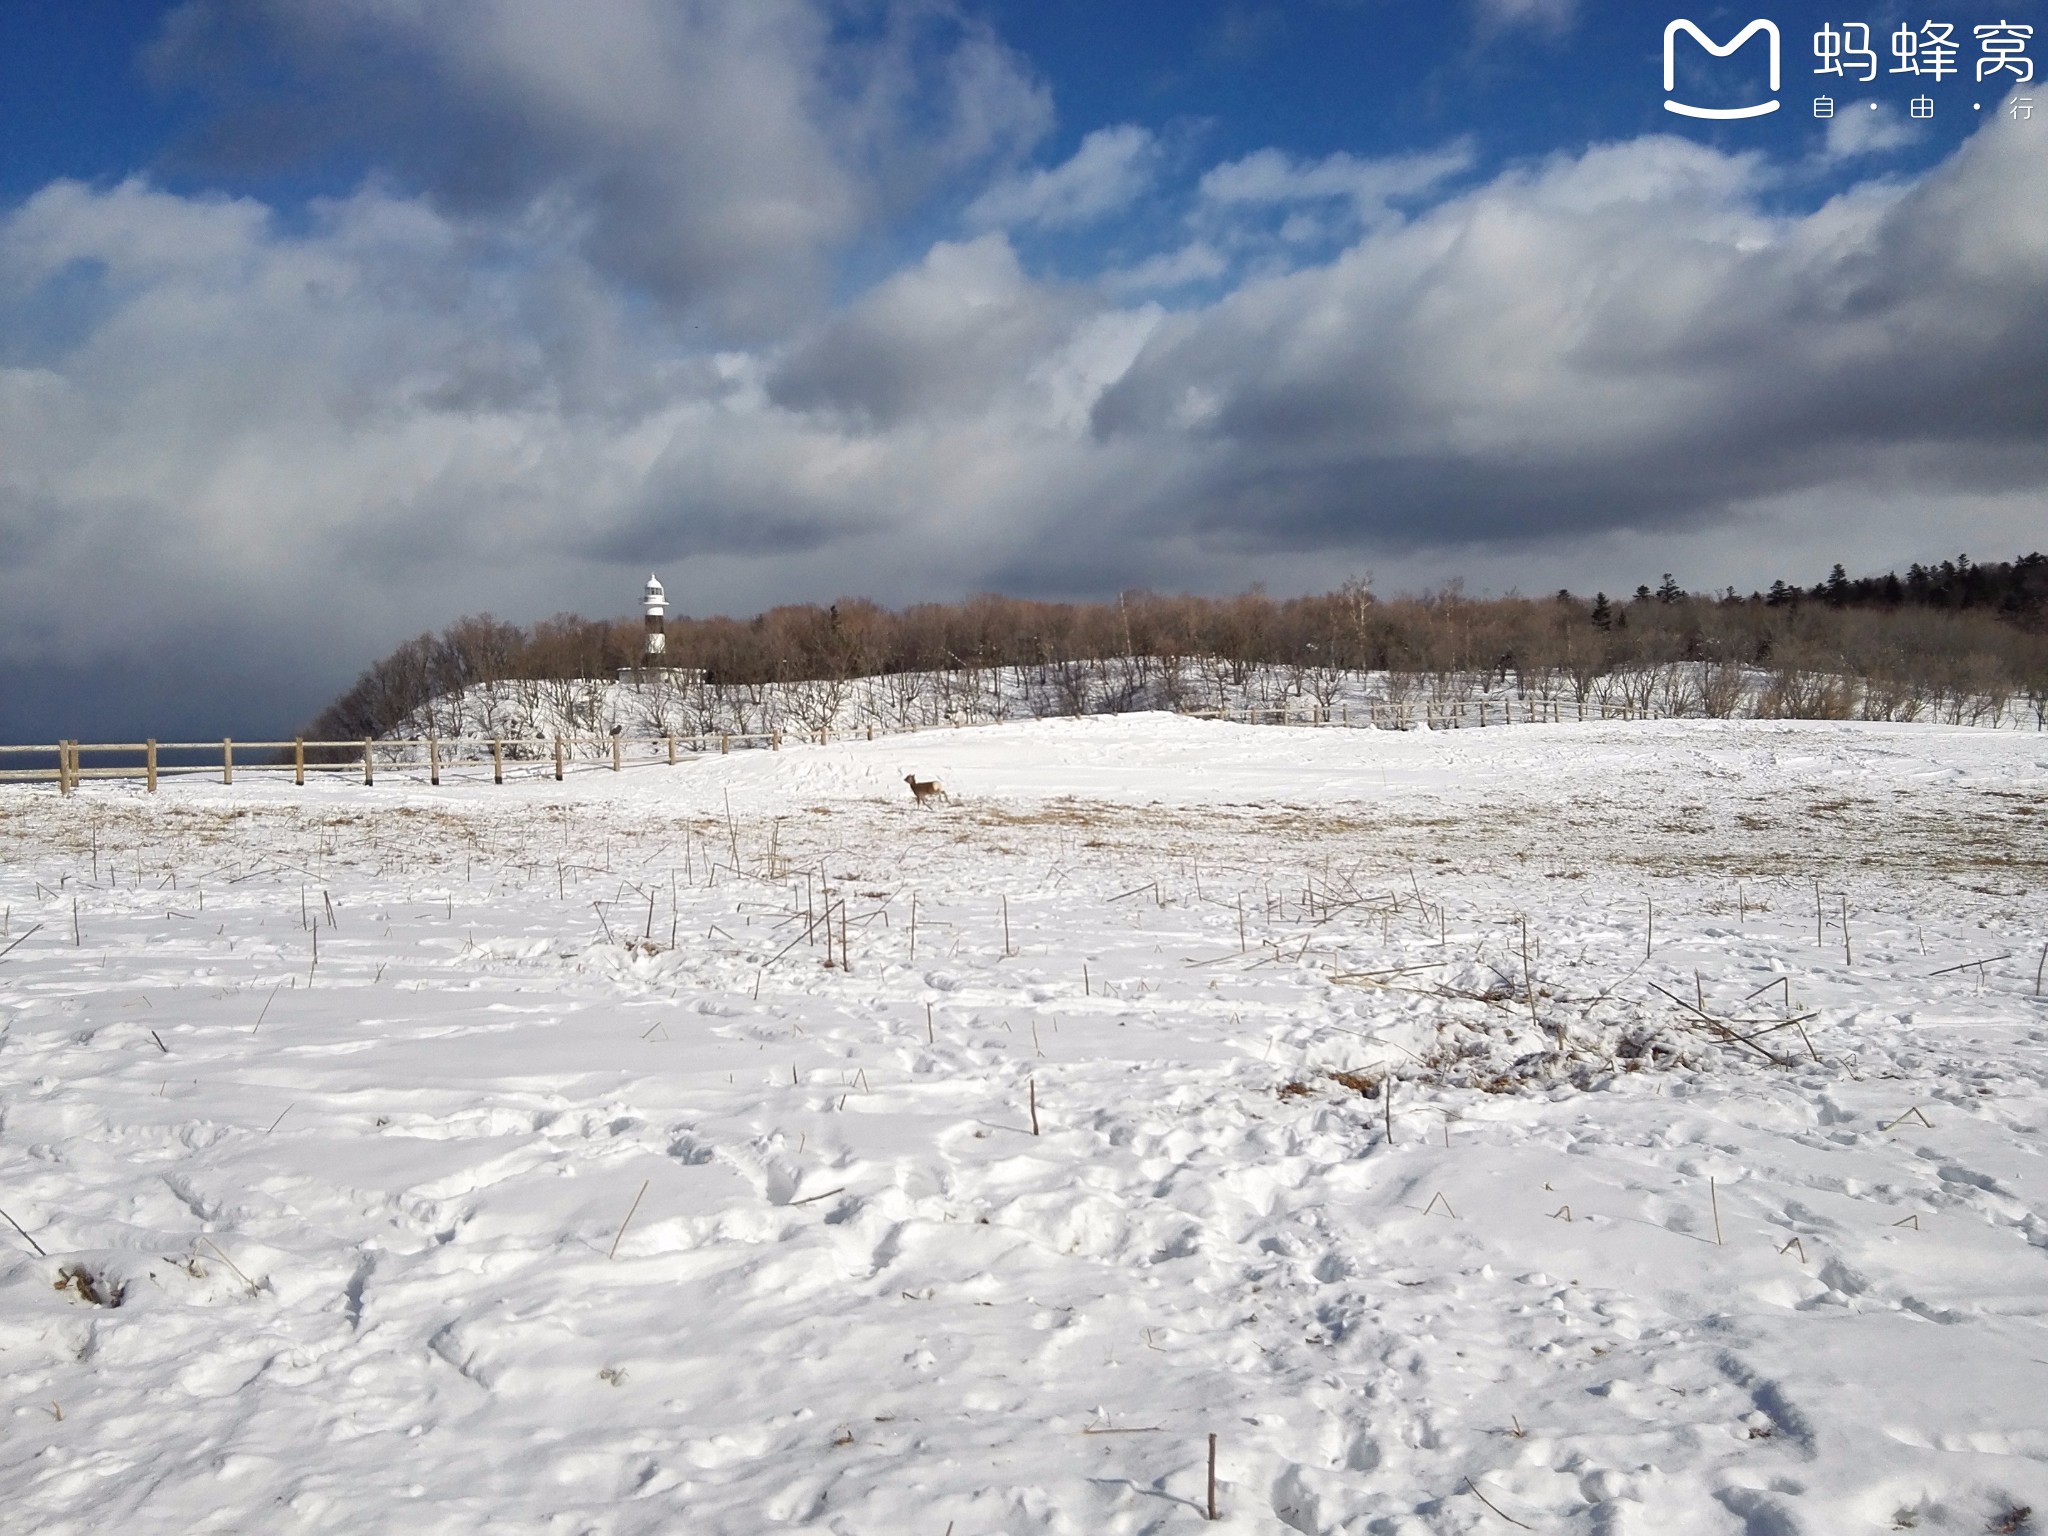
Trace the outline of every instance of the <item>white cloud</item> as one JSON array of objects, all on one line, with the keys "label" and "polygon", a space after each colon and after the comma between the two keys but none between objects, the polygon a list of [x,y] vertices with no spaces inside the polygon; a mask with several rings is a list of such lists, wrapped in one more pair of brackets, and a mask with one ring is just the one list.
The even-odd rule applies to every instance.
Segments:
[{"label": "white cloud", "polygon": [[1887,106],[1877,103],[1852,102],[1842,105],[1827,125],[1823,154],[1829,160],[1841,160],[1899,149],[1912,143],[1920,136],[1910,120],[1901,118]]},{"label": "white cloud", "polygon": [[1357,220],[1371,225],[1392,216],[1394,202],[1424,195],[1471,165],[1474,151],[1465,143],[1435,151],[1377,159],[1363,159],[1341,152],[1316,161],[1299,161],[1270,148],[1212,168],[1200,179],[1199,199],[1212,211],[1324,202],[1344,203]]},{"label": "white cloud", "polygon": [[1123,125],[1090,132],[1070,159],[1057,166],[1007,178],[984,191],[966,210],[969,222],[983,228],[1034,225],[1053,229],[1087,224],[1128,206],[1149,188],[1159,159],[1158,145],[1150,132],[1134,125]]},{"label": "white cloud", "polygon": [[1213,245],[1203,240],[1195,240],[1175,250],[1150,257],[1129,267],[1114,270],[1104,275],[1102,282],[1109,291],[1120,294],[1159,293],[1217,280],[1229,272],[1229,262]]}]

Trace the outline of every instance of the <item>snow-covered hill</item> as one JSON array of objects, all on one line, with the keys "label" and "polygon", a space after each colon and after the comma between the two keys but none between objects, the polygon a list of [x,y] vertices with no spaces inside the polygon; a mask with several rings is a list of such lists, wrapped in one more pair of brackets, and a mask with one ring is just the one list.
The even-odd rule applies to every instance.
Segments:
[{"label": "snow-covered hill", "polygon": [[[1824,673],[1778,672],[1703,662],[1628,669],[1417,673],[1235,664],[1217,657],[1169,661],[1136,656],[1010,667],[752,684],[717,684],[696,673],[649,671],[612,680],[524,679],[477,685],[434,698],[390,733],[395,739],[461,742],[450,755],[478,758],[493,737],[521,742],[517,755],[549,755],[555,738],[584,760],[606,757],[617,734],[642,758],[653,743],[672,736],[698,749],[795,740],[811,743],[1028,720],[1161,710],[1254,723],[1424,729],[1479,728],[1517,723],[1704,718],[1847,718],[2041,730],[2048,722],[2048,695],[1987,694],[1960,687],[1937,695]],[[393,763],[418,760],[421,751],[392,747],[385,755]]]},{"label": "snow-covered hill", "polygon": [[[1840,1532],[2017,1529],[2048,1504],[2048,1006],[2037,980],[2048,864],[2048,736],[1922,726],[1691,721],[1447,732],[1278,731],[1154,714],[1001,725],[508,782],[200,782],[0,791],[0,1204],[0,1335],[6,1528],[16,1530],[1136,1534],[1202,1524],[1211,1433],[1226,1532]],[[942,779],[952,800],[914,808],[903,775]]]}]

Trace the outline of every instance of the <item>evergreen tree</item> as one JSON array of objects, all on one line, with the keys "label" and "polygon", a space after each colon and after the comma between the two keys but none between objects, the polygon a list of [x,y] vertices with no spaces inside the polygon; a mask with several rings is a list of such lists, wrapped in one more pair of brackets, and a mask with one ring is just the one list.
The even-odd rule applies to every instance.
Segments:
[{"label": "evergreen tree", "polygon": [[1603,631],[1611,630],[1613,619],[1613,611],[1607,595],[1603,592],[1598,592],[1590,615],[1593,626]]}]

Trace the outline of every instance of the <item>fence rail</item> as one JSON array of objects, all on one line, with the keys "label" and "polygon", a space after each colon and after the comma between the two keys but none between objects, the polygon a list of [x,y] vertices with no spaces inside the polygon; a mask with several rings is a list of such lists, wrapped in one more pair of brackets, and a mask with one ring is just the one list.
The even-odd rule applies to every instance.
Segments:
[{"label": "fence rail", "polygon": [[[295,785],[304,786],[307,774],[361,772],[364,785],[374,785],[379,766],[389,772],[425,769],[430,784],[440,785],[442,768],[489,761],[494,784],[505,783],[507,762],[532,765],[562,781],[571,763],[582,761],[583,740],[558,735],[551,737],[458,737],[255,740],[226,739],[198,742],[157,741],[95,743],[67,740],[46,744],[0,745],[0,765],[9,757],[46,757],[48,763],[19,768],[0,767],[0,781],[56,782],[61,794],[69,795],[87,779],[142,779],[153,794],[161,777],[219,773],[222,784],[233,784],[236,773],[291,774]],[[671,767],[684,758],[754,746],[780,750],[781,731],[682,738],[672,734],[648,742]],[[611,771],[623,771],[628,759],[624,737],[615,735],[595,743],[600,763],[608,751]],[[203,755],[203,761],[166,762],[165,755]],[[86,758],[131,760],[87,764]]]}]

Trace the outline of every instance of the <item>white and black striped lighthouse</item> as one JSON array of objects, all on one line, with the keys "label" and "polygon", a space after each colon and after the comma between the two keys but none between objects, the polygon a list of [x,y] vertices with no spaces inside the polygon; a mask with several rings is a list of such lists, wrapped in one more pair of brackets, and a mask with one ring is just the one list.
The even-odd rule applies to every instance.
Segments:
[{"label": "white and black striped lighthouse", "polygon": [[643,660],[648,665],[660,665],[665,656],[666,643],[665,626],[666,598],[664,588],[656,576],[650,574],[645,587],[644,599],[645,633]]}]

